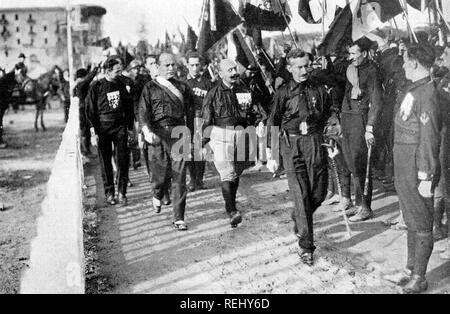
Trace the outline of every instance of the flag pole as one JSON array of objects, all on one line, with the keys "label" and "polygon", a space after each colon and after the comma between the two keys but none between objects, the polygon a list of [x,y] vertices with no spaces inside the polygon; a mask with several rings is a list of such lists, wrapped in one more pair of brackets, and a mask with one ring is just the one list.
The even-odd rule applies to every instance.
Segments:
[{"label": "flag pole", "polygon": [[67,44],[68,54],[69,76],[69,82],[70,96],[72,99],[73,95],[74,81],[73,82],[74,72],[73,55],[72,34],[72,28],[71,9],[71,5],[70,0],[67,0],[66,4],[67,18]]},{"label": "flag pole", "polygon": [[291,29],[289,25],[289,23],[286,16],[285,12],[281,3],[281,0],[277,0],[278,4],[279,4],[282,15],[289,31],[289,33],[291,37],[291,39],[296,49],[298,49],[299,48],[296,42]]},{"label": "flag pole", "polygon": [[407,11],[407,5],[405,1],[405,0],[400,1],[400,3],[402,8],[403,14],[403,16],[406,20],[408,29],[410,30],[412,38],[414,39],[415,43],[418,43],[418,40],[416,35],[411,25]]},{"label": "flag pole", "polygon": [[[251,48],[247,43],[244,35],[241,28],[240,27],[237,29],[241,36],[242,36],[244,44],[247,45],[248,50],[251,52],[257,64],[261,71],[261,75],[262,75],[265,82],[268,82],[269,80],[265,73],[262,71],[262,67],[260,62],[259,62],[258,58],[254,52]],[[274,94],[275,92],[275,91],[272,86],[268,86],[268,87],[270,94]],[[250,36],[250,39],[254,45],[253,40]],[[241,45],[243,44],[242,42]]]},{"label": "flag pole", "polygon": [[[323,2],[320,2],[322,10],[322,41],[324,41],[325,37],[325,7]],[[325,56],[322,56],[322,70],[325,70],[326,66],[326,60]]]},{"label": "flag pole", "polygon": [[446,21],[443,13],[439,6],[437,6],[437,10],[442,19],[449,30],[450,32],[450,26],[448,22]]}]

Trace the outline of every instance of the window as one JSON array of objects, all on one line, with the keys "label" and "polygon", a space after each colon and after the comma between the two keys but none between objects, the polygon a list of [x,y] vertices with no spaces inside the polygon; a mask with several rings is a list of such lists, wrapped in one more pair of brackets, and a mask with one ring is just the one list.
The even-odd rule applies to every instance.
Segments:
[{"label": "window", "polygon": [[20,32],[20,28],[18,27],[16,27],[16,31],[19,33]]},{"label": "window", "polygon": [[34,44],[34,39],[31,39],[31,46],[35,45]]},{"label": "window", "polygon": [[33,26],[30,26],[30,32],[33,32]]},{"label": "window", "polygon": [[19,17],[17,13],[15,16],[15,19],[16,21],[19,20]]},{"label": "window", "polygon": [[21,40],[19,39],[17,39],[17,44],[20,45],[21,44]]},{"label": "window", "polygon": [[5,14],[2,14],[2,20],[6,19],[5,18]]},{"label": "window", "polygon": [[44,32],[48,31],[47,30],[47,26],[44,26]]},{"label": "window", "polygon": [[45,43],[47,46],[48,42],[48,39],[46,37],[45,39]]},{"label": "window", "polygon": [[29,14],[29,18],[31,21],[32,17],[32,14]]}]

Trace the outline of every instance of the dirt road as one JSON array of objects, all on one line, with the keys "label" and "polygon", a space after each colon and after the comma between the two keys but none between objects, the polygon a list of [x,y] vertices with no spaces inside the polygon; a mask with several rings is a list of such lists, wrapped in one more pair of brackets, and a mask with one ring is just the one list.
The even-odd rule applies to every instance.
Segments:
[{"label": "dirt road", "polygon": [[[342,217],[325,206],[320,209],[315,216],[316,239],[318,247],[315,266],[311,268],[303,266],[298,259],[296,240],[293,234],[290,212],[293,205],[289,200],[287,180],[272,179],[270,174],[251,172],[244,175],[238,197],[239,207],[245,215],[244,223],[238,229],[231,229],[225,213],[218,177],[210,172],[206,181],[209,190],[189,194],[186,220],[190,228],[186,233],[175,232],[171,226],[171,208],[165,206],[158,216],[151,208],[151,197],[146,173],[142,170],[131,172],[131,178],[135,186],[130,189],[128,207],[117,206],[91,211],[96,228],[92,235],[93,263],[90,269],[92,275],[88,284],[92,293],[120,293],[176,293],[180,294],[241,293],[400,293],[400,288],[382,279],[385,274],[389,274],[405,265],[406,234],[388,229],[382,222],[396,215],[398,209],[397,198],[375,191],[374,201],[375,219],[364,223],[352,224],[353,236],[347,239]],[[444,248],[444,241],[436,244],[428,274],[430,285],[429,293],[450,293],[450,263],[440,260],[437,253]],[[88,176],[89,194],[88,203],[93,203],[93,178]]]},{"label": "dirt road", "polygon": [[34,111],[31,107],[25,111],[21,111],[17,114],[9,113],[4,117],[5,131],[5,138],[9,145],[6,149],[0,150],[0,203],[6,204],[6,211],[0,213],[0,294],[11,293],[17,293],[20,285],[20,275],[23,269],[27,267],[29,256],[29,244],[35,233],[35,222],[40,213],[40,205],[45,196],[45,189],[53,162],[54,157],[61,141],[61,137],[64,127],[62,110],[50,110],[45,113],[45,121],[49,131],[36,133],[33,127]]}]

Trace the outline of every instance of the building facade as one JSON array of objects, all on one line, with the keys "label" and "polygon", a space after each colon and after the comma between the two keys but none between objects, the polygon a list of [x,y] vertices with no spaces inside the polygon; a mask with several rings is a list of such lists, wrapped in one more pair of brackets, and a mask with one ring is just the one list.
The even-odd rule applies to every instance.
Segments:
[{"label": "building facade", "polygon": [[[64,69],[68,67],[67,38],[67,13],[65,7],[31,7],[29,8],[14,8],[0,9],[0,67],[10,70],[18,61],[19,54],[23,53],[27,58],[26,62],[29,67],[37,66],[49,70],[56,65]],[[74,68],[85,66],[90,62],[86,58],[87,47],[94,42],[102,38],[102,17],[107,13],[103,7],[79,5],[74,7],[72,12],[73,30],[72,38],[74,53]]]}]

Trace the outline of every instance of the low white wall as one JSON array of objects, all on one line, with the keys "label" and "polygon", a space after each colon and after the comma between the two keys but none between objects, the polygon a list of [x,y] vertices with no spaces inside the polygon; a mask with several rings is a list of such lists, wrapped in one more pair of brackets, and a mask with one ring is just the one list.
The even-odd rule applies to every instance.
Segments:
[{"label": "low white wall", "polygon": [[83,235],[82,219],[83,215],[82,206],[82,193],[83,171],[79,146],[79,99],[73,98],[71,104],[69,120],[63,135],[61,145],[57,153],[47,187],[47,194],[42,204],[42,213],[37,222],[37,235],[31,244],[31,252],[29,269],[23,274],[20,292],[24,294],[83,294],[85,290]]}]

